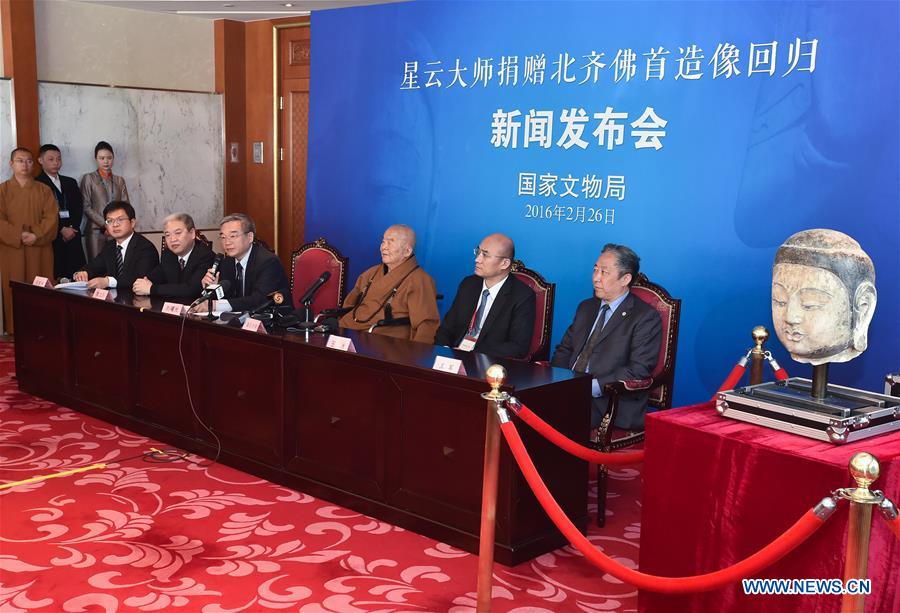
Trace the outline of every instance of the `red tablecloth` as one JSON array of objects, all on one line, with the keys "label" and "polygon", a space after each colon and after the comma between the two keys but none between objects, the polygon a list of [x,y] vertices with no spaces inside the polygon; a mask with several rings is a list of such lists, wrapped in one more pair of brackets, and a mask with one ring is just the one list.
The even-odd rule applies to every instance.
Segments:
[{"label": "red tablecloth", "polygon": [[[760,549],[793,524],[798,518],[836,488],[852,486],[847,467],[850,457],[860,451],[867,451],[878,457],[882,474],[871,488],[880,489],[896,503],[900,503],[900,431],[851,444],[838,446],[718,416],[710,403],[647,415],[641,531],[640,568],[643,572],[667,576],[684,576],[714,571],[736,562]],[[766,610],[771,611],[839,611],[841,596],[746,596],[740,584],[703,594],[672,596],[641,592],[638,609],[645,612]],[[797,549],[758,576],[766,578],[842,578],[849,503],[843,500],[825,526]],[[873,514],[869,563],[872,593],[866,600],[866,611],[882,612],[900,611],[900,543],[891,533],[877,509]]]}]

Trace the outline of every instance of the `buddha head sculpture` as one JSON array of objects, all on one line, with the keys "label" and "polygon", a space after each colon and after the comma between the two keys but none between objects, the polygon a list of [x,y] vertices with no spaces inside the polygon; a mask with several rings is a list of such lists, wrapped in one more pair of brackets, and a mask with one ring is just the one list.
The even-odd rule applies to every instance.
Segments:
[{"label": "buddha head sculpture", "polygon": [[877,299],[874,283],[875,273],[871,259],[854,239],[838,231],[823,229],[811,229],[794,234],[781,245],[775,256],[772,284],[772,317],[777,336],[795,361],[816,365],[833,362],[847,362],[866,350],[868,328],[873,316]]}]

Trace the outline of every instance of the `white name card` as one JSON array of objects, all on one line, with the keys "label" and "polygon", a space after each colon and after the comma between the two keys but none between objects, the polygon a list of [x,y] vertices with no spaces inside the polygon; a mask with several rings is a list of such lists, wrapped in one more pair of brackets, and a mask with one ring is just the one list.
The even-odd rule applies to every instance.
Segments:
[{"label": "white name card", "polygon": [[40,276],[36,276],[31,284],[39,287],[52,288],[53,286],[49,279],[45,277]]},{"label": "white name card", "polygon": [[264,324],[261,320],[250,318],[248,318],[242,326],[242,329],[262,334],[267,334]]},{"label": "white name card", "polygon": [[102,289],[98,288],[93,291],[92,298],[103,300],[110,300],[109,289]]},{"label": "white name card", "polygon": [[466,371],[461,360],[442,356],[436,356],[432,369],[454,374],[465,375]]},{"label": "white name card", "polygon": [[334,349],[356,353],[356,349],[351,338],[335,335],[330,335],[326,343],[326,347]]},{"label": "white name card", "polygon": [[163,313],[181,316],[187,308],[187,306],[179,303],[165,302],[162,308],[161,312]]}]

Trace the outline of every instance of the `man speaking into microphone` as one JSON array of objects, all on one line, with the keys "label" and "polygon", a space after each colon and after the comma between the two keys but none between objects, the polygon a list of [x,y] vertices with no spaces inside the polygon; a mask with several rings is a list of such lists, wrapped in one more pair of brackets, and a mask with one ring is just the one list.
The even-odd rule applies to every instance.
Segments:
[{"label": "man speaking into microphone", "polygon": [[290,295],[286,275],[276,255],[255,242],[255,225],[251,217],[243,213],[236,213],[224,217],[220,223],[220,239],[226,256],[222,261],[218,273],[210,267],[202,281],[203,288],[213,283],[228,282],[223,299],[215,302],[214,311],[248,311],[266,303],[271,293],[277,291],[286,296]]}]

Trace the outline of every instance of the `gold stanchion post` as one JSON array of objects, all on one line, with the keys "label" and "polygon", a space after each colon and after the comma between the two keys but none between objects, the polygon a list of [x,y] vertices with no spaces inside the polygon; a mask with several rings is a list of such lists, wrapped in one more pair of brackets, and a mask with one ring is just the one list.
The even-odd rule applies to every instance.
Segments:
[{"label": "gold stanchion post", "polygon": [[[876,496],[868,488],[880,475],[880,467],[877,459],[869,453],[863,452],[854,455],[850,460],[849,469],[851,475],[857,484],[857,488],[848,488],[841,491],[841,495],[850,501],[846,554],[843,580],[845,584],[850,579],[865,579],[867,575],[867,568],[872,512],[873,506],[880,504],[884,496]],[[842,613],[863,613],[865,597],[863,594],[844,594],[842,601]]]},{"label": "gold stanchion post", "polygon": [[749,381],[750,385],[753,385],[762,383],[763,373],[763,364],[765,357],[765,352],[763,346],[769,336],[768,330],[763,326],[756,326],[751,330],[751,335],[755,344],[754,348],[750,351],[751,361]]},{"label": "gold stanchion post", "polygon": [[506,379],[506,369],[495,363],[486,370],[486,380],[492,387],[491,391],[481,394],[487,401],[482,498],[477,585],[477,613],[487,613],[491,611],[491,600],[497,493],[500,442],[500,433],[497,411],[509,396],[506,392],[499,391]]}]

